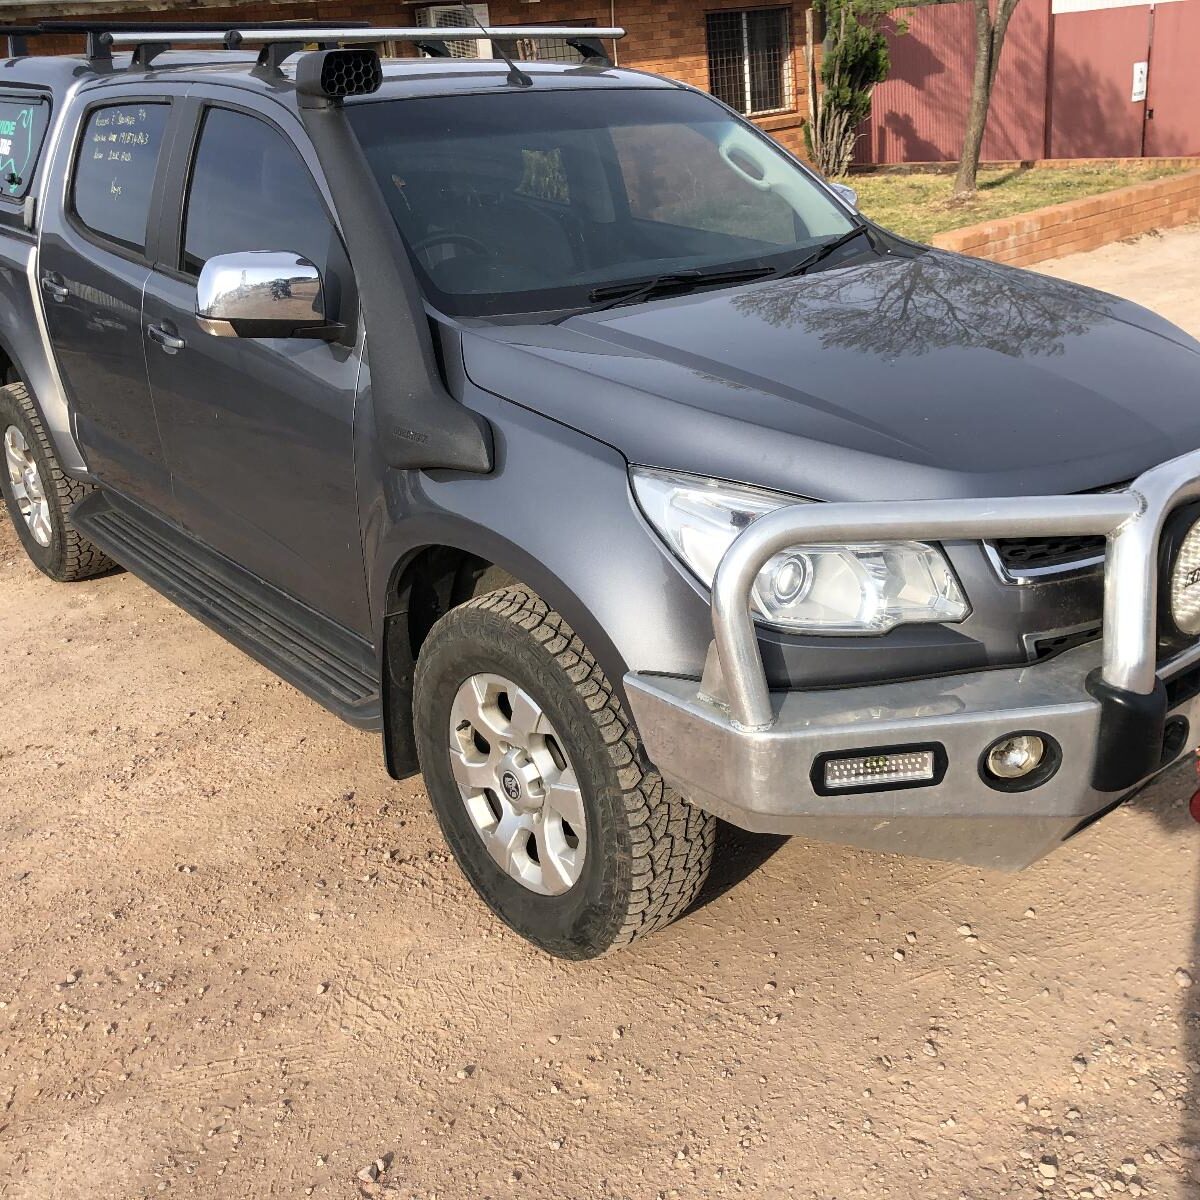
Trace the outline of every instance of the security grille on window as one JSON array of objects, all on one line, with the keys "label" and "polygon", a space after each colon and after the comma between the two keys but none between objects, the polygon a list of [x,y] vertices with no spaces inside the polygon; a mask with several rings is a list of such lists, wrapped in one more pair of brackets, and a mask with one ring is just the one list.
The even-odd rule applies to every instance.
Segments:
[{"label": "security grille on window", "polygon": [[[514,58],[520,61],[535,62],[558,62],[579,65],[579,52],[572,48],[565,39],[556,37],[532,37],[519,39],[505,44],[504,48]],[[590,26],[594,27],[598,22],[593,18],[556,22],[554,24],[586,27]]]},{"label": "security grille on window", "polygon": [[736,110],[747,115],[761,115],[793,108],[793,70],[790,11],[784,7],[710,13],[706,17],[710,88],[713,94]]},{"label": "security grille on window", "polygon": [[[419,26],[425,28],[450,29],[476,28],[480,25],[486,26],[490,23],[488,4],[470,4],[471,16],[469,17],[462,4],[428,6],[417,10],[416,19]],[[481,38],[462,38],[445,41],[451,57],[472,59],[491,58],[492,52],[490,40]]]}]

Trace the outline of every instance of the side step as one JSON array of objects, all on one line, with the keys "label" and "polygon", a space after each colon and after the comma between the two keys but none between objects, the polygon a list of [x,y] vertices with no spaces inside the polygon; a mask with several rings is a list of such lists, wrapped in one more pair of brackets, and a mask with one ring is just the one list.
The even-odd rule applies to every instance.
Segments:
[{"label": "side step", "polygon": [[383,726],[381,692],[375,653],[370,644],[189,537],[185,532],[130,504],[98,491],[81,501],[71,516],[76,527],[115,561],[262,664],[350,724],[364,730],[379,730]]}]

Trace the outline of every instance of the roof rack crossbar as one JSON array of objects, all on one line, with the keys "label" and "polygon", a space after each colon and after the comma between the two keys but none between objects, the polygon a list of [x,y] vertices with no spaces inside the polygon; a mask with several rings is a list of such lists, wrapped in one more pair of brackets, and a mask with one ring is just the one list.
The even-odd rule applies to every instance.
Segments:
[{"label": "roof rack crossbar", "polygon": [[[73,33],[106,32],[116,35],[130,35],[170,33],[180,34],[203,33],[225,33],[237,28],[227,20],[222,22],[200,21],[156,21],[126,22],[105,20],[83,21],[64,19],[48,19],[29,25],[15,28],[21,32],[52,35]],[[261,21],[255,24],[255,28],[276,32],[314,29],[318,23],[310,19]],[[369,28],[370,22],[349,20],[340,23],[339,27],[347,30]],[[0,33],[8,32],[8,27],[0,27]]]},{"label": "roof rack crossbar", "polygon": [[28,37],[37,35],[41,28],[37,25],[9,25],[0,27],[0,36],[5,36],[7,43],[7,55],[11,58],[23,57],[28,55]]},{"label": "roof rack crossbar", "polygon": [[48,20],[28,25],[0,26],[0,35],[7,36],[9,57],[22,57],[28,53],[26,38],[44,35],[84,34],[88,59],[111,69],[113,46],[133,46],[133,63],[147,68],[176,42],[233,49],[248,41],[263,46],[259,64],[277,70],[283,60],[313,43],[325,50],[346,42],[405,42],[434,57],[451,57],[449,41],[485,39],[505,43],[529,39],[555,39],[567,42],[589,65],[612,64],[601,43],[626,36],[622,27],[538,26],[451,27],[376,27],[367,22],[345,21],[333,27],[307,21],[266,21],[249,28],[232,27],[227,23],[165,21],[152,23],[92,21]]},{"label": "roof rack crossbar", "polygon": [[[623,28],[583,28],[576,26],[525,26],[452,29],[438,28],[311,25],[286,27],[232,27],[245,42],[295,41],[297,32],[305,33],[304,43],[357,41],[364,42],[395,41],[410,42],[489,39],[507,41],[521,39],[599,40],[618,39],[626,35]],[[138,29],[106,29],[112,36],[114,46],[175,40],[206,44],[220,44],[231,27],[204,27],[174,30],[143,26]]]},{"label": "roof rack crossbar", "polygon": [[[159,55],[171,48],[173,40],[179,38],[186,42],[220,45],[227,49],[236,49],[243,39],[240,31],[230,28],[228,22],[217,23],[178,21],[132,22],[50,19],[33,24],[18,26],[0,26],[0,35],[7,37],[9,57],[25,57],[28,53],[28,37],[82,34],[86,37],[85,55],[95,63],[111,67],[111,48],[116,44],[133,46],[133,64],[148,68]],[[258,26],[264,33],[277,34],[308,32],[315,24],[310,20],[261,21]],[[370,28],[368,21],[346,21],[339,27],[348,31]],[[299,44],[301,49],[311,39],[305,38]]]}]

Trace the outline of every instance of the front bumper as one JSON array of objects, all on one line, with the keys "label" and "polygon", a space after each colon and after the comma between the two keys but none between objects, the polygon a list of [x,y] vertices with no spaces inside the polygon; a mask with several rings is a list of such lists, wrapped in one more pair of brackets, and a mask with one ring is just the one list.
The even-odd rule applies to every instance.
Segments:
[{"label": "front bumper", "polygon": [[[702,683],[634,672],[624,679],[631,709],[649,756],[667,782],[693,803],[745,829],[807,837],[1011,870],[1033,862],[1118,803],[1200,741],[1200,646],[1192,646],[1164,663],[1157,662],[1160,556],[1163,528],[1178,507],[1200,496],[1200,451],[1152,469],[1122,492],[1063,497],[796,506],[766,515],[741,533],[721,563],[713,588],[714,641]],[[750,588],[762,565],[782,549],[807,543],[1074,534],[1106,534],[1104,638],[1044,663],[905,682],[814,691],[769,693],[749,607]],[[814,781],[821,756],[935,744],[946,770],[936,783],[885,790],[820,794]],[[1026,791],[1003,790],[981,772],[981,758],[993,741],[1018,731],[1043,733],[1062,756],[1052,777]]]}]

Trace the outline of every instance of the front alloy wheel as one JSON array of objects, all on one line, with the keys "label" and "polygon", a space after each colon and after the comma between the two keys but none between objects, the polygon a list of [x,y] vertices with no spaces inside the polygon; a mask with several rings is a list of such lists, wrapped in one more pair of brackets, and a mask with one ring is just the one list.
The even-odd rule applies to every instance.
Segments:
[{"label": "front alloy wheel", "polygon": [[474,674],[461,685],[451,710],[450,727],[451,768],[471,820],[493,859],[511,877],[537,895],[559,895],[569,890],[580,878],[586,852],[586,817],[579,783],[552,724],[536,701],[510,680],[495,674]]},{"label": "front alloy wheel", "polygon": [[647,761],[638,736],[600,666],[562,618],[524,588],[510,587],[477,598],[441,617],[427,637],[418,656],[414,702],[419,758],[431,802],[453,855],[478,893],[499,917],[533,943],[563,958],[593,958],[671,922],[692,904],[710,872],[717,822],[670,790]]}]

